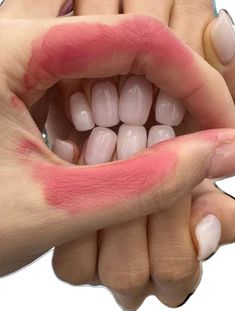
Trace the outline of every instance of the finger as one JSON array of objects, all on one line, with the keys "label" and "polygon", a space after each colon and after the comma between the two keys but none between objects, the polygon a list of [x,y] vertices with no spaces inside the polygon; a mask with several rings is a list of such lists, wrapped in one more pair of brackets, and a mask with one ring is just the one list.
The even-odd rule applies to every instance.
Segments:
[{"label": "finger", "polygon": [[149,0],[144,1],[132,0],[123,0],[123,10],[125,14],[136,13],[144,14],[148,14],[156,16],[160,20],[165,23],[168,24],[170,14],[173,4],[173,0],[161,0],[157,1]]},{"label": "finger", "polygon": [[[214,15],[213,5],[213,1],[209,0],[190,1],[186,0],[175,0],[171,16],[170,26],[179,37],[185,42],[193,49],[201,55],[204,55],[202,40],[203,40],[203,35],[207,25],[213,19]],[[189,25],[193,25],[193,27],[189,27]]]},{"label": "finger", "polygon": [[[159,145],[129,160],[102,165],[86,167],[81,167],[66,165],[54,156],[45,147],[40,146],[41,153],[37,156],[37,151],[32,152],[32,140],[25,139],[18,148],[19,155],[31,153],[30,158],[39,158],[31,162],[20,161],[19,170],[27,170],[29,174],[24,182],[34,185],[32,192],[39,207],[40,214],[48,216],[53,229],[53,220],[57,224],[55,232],[51,229],[50,239],[56,245],[71,239],[75,239],[78,233],[83,234],[159,211],[174,204],[207,176],[219,176],[231,173],[234,169],[233,152],[233,144],[228,144],[224,147],[219,147],[224,141],[231,140],[234,134],[233,130],[217,130],[183,136]],[[224,149],[228,158],[221,163]],[[194,163],[195,171],[190,170],[192,161]],[[48,160],[41,161],[43,153]],[[156,163],[161,163],[161,166],[156,166]],[[117,184],[116,190],[112,187]],[[153,170],[153,163],[156,168]],[[144,161],[145,165],[140,165]],[[188,174],[189,170],[193,172]],[[144,184],[142,179],[146,180]]]},{"label": "finger", "polygon": [[[201,271],[189,230],[191,203],[191,196],[189,195],[182,200],[173,208],[158,214],[154,214],[149,217],[149,242],[151,269],[153,280],[155,284],[155,294],[163,303],[171,307],[179,306],[189,295],[194,292],[198,284],[201,275]],[[191,47],[203,56],[202,41],[202,35],[208,18],[209,2],[203,1],[199,1],[199,7],[188,1],[179,1],[175,0],[171,15],[170,25],[173,31]],[[196,24],[192,31],[187,26]],[[197,13],[192,18],[191,13],[193,10]],[[184,127],[185,121],[182,127],[183,133],[187,132]],[[166,228],[172,228],[166,232]],[[202,14],[201,18],[198,14]],[[208,3],[208,8],[205,7]]]},{"label": "finger", "polygon": [[11,18],[9,19],[18,18],[26,19],[37,18],[41,18],[56,17],[60,14],[59,13],[65,4],[66,4],[67,0],[56,0],[52,1],[44,0],[39,1],[23,0],[14,1],[12,0],[7,0],[9,1],[5,1],[1,7],[0,12],[0,16],[3,18]]},{"label": "finger", "polygon": [[235,217],[235,207],[234,198],[225,194],[220,190],[219,190],[209,181],[205,181],[196,191],[192,207],[191,224],[191,230],[193,238],[197,247],[198,255],[198,260],[204,260],[211,256],[217,250],[220,245],[231,243],[235,241],[234,221]]},{"label": "finger", "polygon": [[[44,123],[46,131],[47,131],[48,139],[52,146],[55,140],[56,139],[60,139],[64,140],[68,138],[69,133],[72,131],[73,127],[72,123],[69,121],[64,112],[64,109],[61,102],[61,95],[57,92],[56,91],[56,96],[52,96],[48,94],[45,94],[48,96],[44,96],[41,101],[48,102],[49,109],[47,115],[46,120]],[[38,107],[37,111],[38,111],[40,107]],[[63,126],[60,125],[63,124]]]},{"label": "finger", "polygon": [[[80,234],[106,227],[115,223],[122,222],[143,216],[173,205],[182,197],[209,174],[215,177],[233,172],[233,162],[230,157],[225,161],[221,159],[221,153],[216,152],[217,158],[214,165],[212,156],[219,145],[228,140],[232,140],[235,133],[231,130],[211,131],[177,138],[160,144],[132,159],[109,164],[81,168],[64,163],[45,147],[36,128],[21,101],[10,92],[21,93],[22,98],[26,99],[30,92],[24,89],[25,96],[22,95],[22,78],[13,78],[20,73],[11,75],[11,65],[17,60],[9,53],[4,55],[4,59],[8,56],[9,62],[5,62],[7,70],[1,69],[2,82],[1,87],[2,104],[1,108],[3,117],[9,116],[2,124],[4,136],[4,141],[10,145],[3,149],[3,156],[11,160],[11,165],[2,167],[3,172],[2,176],[7,180],[6,174],[11,177],[11,186],[17,188],[18,206],[24,206],[23,211],[16,209],[19,214],[11,218],[9,214],[9,206],[2,210],[3,218],[7,217],[8,221],[2,230],[7,231],[7,226],[16,228],[15,242],[20,235],[23,242],[22,248],[27,243],[33,254],[35,250],[31,237],[38,238],[41,250],[75,239]],[[71,70],[77,70],[80,65],[76,62],[79,58],[70,59],[73,69],[69,65],[60,66],[65,63],[56,56],[42,69],[41,48],[47,46],[49,42],[44,37],[44,44],[40,45],[37,65],[31,61],[30,68],[36,70],[41,67],[41,74],[37,77],[41,82],[37,87],[31,84],[31,102],[41,96],[44,90],[60,78],[72,76]],[[42,29],[41,23],[22,22],[21,29],[25,23],[33,29],[38,25],[34,34],[29,35],[32,39],[35,34],[39,34],[48,29],[49,25],[44,24]],[[4,241],[4,247],[12,249],[7,253],[16,258],[16,249]],[[27,218],[27,226],[16,225],[16,220],[24,216]],[[30,53],[26,53],[19,59],[19,64],[27,64]],[[130,59],[121,58],[121,69],[127,65]],[[103,70],[93,64],[94,70],[97,75]],[[35,80],[30,80],[29,71],[23,82],[35,82]],[[24,52],[31,40],[24,38]],[[53,42],[60,42],[62,31],[58,37],[54,37]],[[4,33],[11,32],[5,21]],[[112,69],[121,70],[117,63],[112,65]],[[22,47],[22,36],[15,40]],[[6,82],[5,72],[13,77]],[[189,174],[193,162],[196,170]],[[92,66],[83,70],[88,74]],[[15,160],[17,169],[11,167]],[[32,214],[32,202],[36,202]],[[7,41],[7,50],[12,43]],[[19,27],[15,27],[14,32],[19,31]],[[48,57],[48,53],[43,53],[43,57]],[[54,67],[56,63],[60,64],[59,68]],[[55,46],[49,48],[55,52]],[[3,182],[4,188],[9,183]],[[171,198],[168,193],[175,193]],[[53,77],[49,74],[48,70],[53,73]],[[8,188],[4,193],[10,193]],[[23,70],[19,76],[23,77]],[[23,178],[21,183],[17,182]]]},{"label": "finger", "polygon": [[[84,167],[70,165],[62,161],[49,150],[40,139],[33,136],[15,121],[13,128],[11,119],[1,125],[9,125],[7,130],[2,129],[5,134],[3,142],[7,141],[9,146],[3,150],[2,157],[4,164],[1,168],[3,183],[2,191],[3,197],[9,193],[9,178],[11,187],[14,187],[17,198],[17,207],[22,206],[21,209],[15,208],[14,201],[1,207],[2,216],[9,220],[1,225],[2,235],[9,238],[1,242],[2,252],[9,255],[1,257],[1,276],[5,273],[5,265],[9,268],[9,258],[17,259],[19,254],[25,254],[25,248],[34,259],[36,254],[40,254],[54,246],[63,244],[80,236],[99,229],[130,220],[168,208],[174,204],[207,176],[217,177],[234,171],[234,150],[232,142],[235,135],[233,130],[215,130],[179,137],[160,144],[128,160],[103,165]],[[192,163],[193,163],[196,171],[192,172]],[[27,219],[23,222],[19,222],[18,219]],[[9,213],[9,208],[13,209],[13,213]],[[11,159],[10,163],[3,159]],[[224,154],[226,154],[226,161],[224,161]],[[22,237],[19,242],[18,236]],[[221,146],[227,142],[226,146]]]},{"label": "finger", "polygon": [[[55,23],[60,25],[53,27],[54,22],[48,21],[36,29],[34,34],[39,36],[34,42],[31,55],[25,56],[24,60],[27,64],[30,57],[30,65],[27,67],[23,83],[20,78],[10,84],[15,93],[22,94],[21,97],[28,103],[41,95],[41,90],[54,84],[58,79],[72,77],[76,78],[113,76],[119,74],[133,73],[143,74],[154,84],[181,101],[203,128],[229,126],[234,126],[234,106],[223,80],[210,66],[175,38],[167,28],[151,17],[140,17],[120,16],[110,17],[97,17],[97,22],[102,20],[102,24],[89,23],[91,17],[79,18],[80,21],[89,22],[84,24],[77,22],[78,18],[69,18],[69,23],[67,22],[68,18],[59,20]],[[140,42],[139,38],[146,27],[150,27],[151,31]],[[70,57],[64,59],[63,54],[68,52],[67,41],[69,41]],[[99,51],[92,46],[97,40],[105,45],[100,44]],[[179,85],[174,84],[176,80],[181,81]],[[154,40],[157,34],[159,40]],[[107,67],[107,57],[110,61]],[[214,92],[215,87],[219,92]],[[128,30],[125,26],[128,22]],[[86,40],[92,36],[92,40]],[[85,37],[81,34],[87,33]],[[44,44],[40,45],[42,39]],[[64,35],[67,39],[63,40]],[[73,35],[68,38],[69,34]],[[24,47],[26,44],[24,39]]]},{"label": "finger", "polygon": [[142,302],[144,289],[149,279],[149,266],[146,231],[146,218],[140,218],[140,219],[105,229],[102,233],[101,245],[99,259],[98,270],[99,276],[103,284],[111,290],[115,296],[119,304],[126,309],[137,309]]},{"label": "finger", "polygon": [[170,307],[176,307],[180,305],[190,293],[194,292],[198,284],[201,274],[201,270],[197,258],[197,254],[190,235],[189,224],[191,201],[191,196],[187,196],[174,205],[174,208],[160,212],[150,216],[148,223],[148,233],[150,260],[150,266],[151,274],[154,284],[156,297],[166,305]]},{"label": "finger", "polygon": [[118,14],[119,12],[119,5],[120,0],[103,0],[99,1],[87,0],[76,0],[74,4],[74,9],[75,15],[97,15],[114,14]]},{"label": "finger", "polygon": [[233,22],[229,14],[225,10],[221,10],[218,17],[209,24],[205,33],[204,40],[205,52],[207,61],[215,67],[223,76],[228,86],[233,98],[235,98],[235,81],[234,76],[235,60],[235,34]]},{"label": "finger", "polygon": [[97,256],[98,252],[97,243],[97,232],[95,232],[62,245],[55,248],[53,258],[53,268],[56,276],[65,282],[69,283],[73,285],[78,285],[91,284],[96,281],[97,277]]}]

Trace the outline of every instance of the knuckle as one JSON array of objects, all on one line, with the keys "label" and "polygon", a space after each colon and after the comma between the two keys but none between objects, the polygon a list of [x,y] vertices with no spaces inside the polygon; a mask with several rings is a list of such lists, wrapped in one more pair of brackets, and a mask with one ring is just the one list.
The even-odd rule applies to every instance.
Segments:
[{"label": "knuckle", "polygon": [[130,293],[137,292],[141,290],[147,282],[149,278],[149,271],[144,269],[145,270],[133,271],[119,271],[115,270],[109,271],[107,270],[103,272],[105,273],[100,273],[100,278],[104,285],[110,289],[114,292],[121,295],[127,295]]},{"label": "knuckle", "polygon": [[194,14],[201,15],[209,12],[213,13],[213,8],[212,1],[204,0],[193,1],[189,0],[178,0],[178,5],[181,9],[184,14],[188,14],[188,13],[193,15]]},{"label": "knuckle", "polygon": [[188,260],[181,260],[181,262],[180,263],[172,262],[168,264],[163,266],[158,264],[154,266],[153,267],[151,271],[151,275],[153,279],[156,283],[168,284],[172,284],[183,283],[187,282],[194,278],[194,277],[197,273],[198,269],[198,262],[197,264],[195,260],[190,260],[186,259]]},{"label": "knuckle", "polygon": [[94,279],[95,273],[92,269],[84,267],[86,266],[81,267],[77,267],[77,269],[73,269],[71,263],[67,261],[63,261],[63,260],[59,255],[55,255],[53,258],[52,262],[52,266],[55,274],[57,278],[66,283],[73,285],[78,285],[91,284]]}]

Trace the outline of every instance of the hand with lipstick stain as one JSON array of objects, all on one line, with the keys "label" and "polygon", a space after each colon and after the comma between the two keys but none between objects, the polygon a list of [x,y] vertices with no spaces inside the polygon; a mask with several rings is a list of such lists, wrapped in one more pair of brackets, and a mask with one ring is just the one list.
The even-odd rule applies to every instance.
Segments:
[{"label": "hand with lipstick stain", "polygon": [[[169,242],[169,233],[179,232],[172,219],[167,226],[161,219],[171,219],[171,210],[183,208],[181,203],[189,200],[191,191],[200,184],[194,192],[193,202],[200,202],[200,198],[206,199],[210,193],[215,198],[214,188],[209,191],[211,184],[205,187],[201,182],[206,178],[214,178],[234,173],[235,167],[233,160],[235,153],[234,147],[235,131],[231,129],[210,130],[181,136],[155,145],[126,160],[116,161],[112,163],[79,167],[65,162],[52,153],[43,143],[40,133],[29,112],[34,110],[35,104],[57,83],[62,79],[72,78],[77,79],[105,77],[128,74],[143,75],[157,87],[180,101],[196,124],[202,129],[223,127],[234,128],[235,118],[233,101],[222,77],[197,55],[174,36],[169,29],[153,17],[133,15],[123,16],[70,17],[58,19],[26,20],[24,16],[15,16],[19,19],[10,19],[11,14],[6,7],[1,13],[1,27],[2,43],[4,47],[1,51],[1,130],[2,136],[0,169],[2,178],[1,198],[2,232],[0,270],[2,275],[12,272],[31,262],[50,248],[89,234],[92,240],[92,232],[125,222],[130,229],[128,221],[155,213],[154,217],[159,217],[157,231]],[[148,291],[142,288],[143,280],[148,281],[150,270],[153,278],[160,286],[153,289],[164,303],[173,305],[182,298],[197,279],[187,264],[192,262],[182,254],[177,257],[184,269],[187,265],[188,271],[183,276],[175,270],[168,272],[172,265],[168,256],[168,270],[161,265],[149,266],[155,262],[148,260],[148,252],[139,253],[141,242],[134,238],[136,254],[140,269],[134,271],[132,280],[127,278],[129,270],[120,276],[125,276],[125,287],[113,287],[118,295],[118,301],[122,297],[126,306],[130,309],[130,301],[141,301]],[[112,261],[105,261],[103,249],[109,243],[107,234],[101,238],[100,258],[104,261],[99,265],[99,275],[105,285],[111,284]],[[188,284],[170,301],[169,292],[175,289],[170,287],[171,281],[176,284],[182,280]],[[226,202],[228,206],[228,198],[217,191],[218,202]],[[163,238],[155,250],[153,247],[152,260],[157,254],[157,250],[164,247]],[[42,10],[29,12],[29,17],[39,17]],[[51,8],[47,17],[55,17],[57,13]],[[43,115],[43,106],[41,102],[36,110]],[[137,285],[131,290],[132,297],[126,295],[131,285]],[[146,232],[146,227],[136,222],[136,226]],[[190,253],[195,259],[195,252],[192,247]],[[120,230],[113,227],[118,236]],[[188,232],[186,243],[191,236]],[[177,86],[174,81],[182,81]],[[156,244],[152,235],[152,245]],[[196,264],[197,273],[201,271]],[[126,230],[132,242],[131,234]],[[14,188],[14,196],[10,195]]]},{"label": "hand with lipstick stain", "polygon": [[[157,296],[167,305],[174,306],[180,301],[185,301],[186,294],[195,290],[200,272],[196,258],[199,251],[198,259],[202,260],[208,257],[217,247],[219,242],[223,243],[225,233],[223,227],[221,236],[221,226],[218,220],[223,218],[222,224],[228,221],[221,209],[226,205],[232,208],[234,204],[232,199],[221,194],[211,182],[206,181],[194,190],[192,198],[193,204],[191,210],[191,201],[186,199],[180,202],[175,209],[160,213],[151,216],[115,226],[91,234],[56,248],[54,256],[54,265],[55,271],[59,278],[71,284],[104,284],[112,290],[117,302],[125,308],[136,309],[150,292]],[[109,108],[117,102],[118,95],[113,92],[114,84],[117,88],[120,95],[120,104],[121,108],[120,119],[125,123],[140,125],[136,120],[135,111],[144,119],[147,112],[145,108],[132,110],[128,109],[128,98],[125,94],[127,88],[129,94],[135,90],[144,90],[149,94],[147,83],[142,77],[129,77],[105,79],[90,79],[83,81],[63,81],[60,85],[62,95],[61,106],[58,106],[59,97],[51,106],[47,126],[48,131],[51,135],[51,142],[55,139],[54,150],[59,156],[69,162],[75,161],[78,156],[78,151],[72,157],[72,150],[77,150],[77,146],[81,147],[91,133],[83,131],[93,129],[95,120],[96,125],[109,127],[114,125],[118,122],[114,110]],[[205,57],[202,42],[203,33],[208,22],[213,16],[212,7],[208,1],[202,1],[200,6],[192,10],[193,4],[185,3],[180,11],[184,16],[178,19],[177,4],[174,8],[173,17],[168,24],[173,26],[173,30],[199,54]],[[172,112],[168,110],[169,115],[168,119],[163,115],[159,121],[170,125],[182,121],[175,129],[177,136],[199,129],[188,115],[182,120],[185,114],[179,113],[175,120],[171,118]],[[169,131],[169,126],[154,126],[157,120],[152,120],[155,111],[151,111],[149,121],[144,125],[149,131],[148,146],[154,131],[161,131],[165,130],[164,139],[172,137],[173,130]],[[78,164],[88,164],[92,160],[95,165],[100,158],[96,156],[99,149],[98,144],[95,158],[86,157],[90,148],[82,148]],[[97,140],[104,136],[103,131],[96,129],[90,135],[88,146],[94,144],[95,134]],[[75,9],[75,13],[87,15],[92,14],[94,7],[81,6]],[[135,127],[127,127],[118,132],[117,149],[120,149],[124,129],[134,131]],[[100,100],[96,100],[96,95],[110,91],[112,105],[102,96]],[[164,19],[160,8],[161,4],[151,1],[153,5],[158,5],[157,18],[167,23],[168,18]],[[113,13],[117,13],[112,5],[103,8],[101,4],[96,10],[107,14],[112,6]],[[146,9],[147,5],[139,2],[134,4],[133,11]],[[116,154],[112,159],[121,159],[129,156],[134,153],[133,146],[130,154]],[[228,30],[228,41],[224,44],[219,43],[219,50],[225,46],[230,46],[231,35]],[[222,10],[217,21],[219,25],[224,19],[227,24],[224,12]],[[221,35],[219,29],[213,33],[216,43]],[[143,94],[139,96],[146,105],[149,97]],[[66,119],[62,108],[66,103],[66,113],[71,122]],[[87,98],[91,105],[93,116],[87,102],[84,106],[84,98]],[[106,107],[96,111],[100,101]],[[81,116],[85,111],[89,118],[84,121]],[[152,143],[161,141],[156,133]],[[189,20],[194,29],[193,33],[188,27]],[[174,223],[174,230],[165,232]],[[143,144],[138,143],[137,148],[144,149]],[[109,161],[113,151],[103,161]],[[177,107],[172,97],[172,108]],[[102,110],[107,112],[102,121]],[[160,113],[163,104],[157,106]],[[79,112],[80,106],[88,108],[83,110]],[[143,266],[147,270],[143,278]],[[136,283],[140,285],[136,295]],[[162,292],[159,284],[165,284]],[[58,136],[68,141],[57,140]],[[188,229],[191,222],[191,237]],[[196,12],[192,19],[190,12]],[[149,280],[149,275],[153,275],[153,280]],[[227,50],[223,48],[223,53],[228,54]],[[205,43],[210,42],[207,35]],[[149,254],[147,248],[148,243],[150,247]],[[231,212],[228,208],[228,214],[232,216]],[[233,241],[230,234],[228,240]],[[155,112],[158,119],[160,114]],[[135,97],[135,104],[139,101]],[[196,246],[196,253],[192,240]],[[59,125],[63,122],[64,128]],[[111,124],[107,124],[107,118]],[[207,7],[202,5],[208,3]],[[107,114],[109,110],[113,113]],[[71,124],[73,123],[76,129]]]}]

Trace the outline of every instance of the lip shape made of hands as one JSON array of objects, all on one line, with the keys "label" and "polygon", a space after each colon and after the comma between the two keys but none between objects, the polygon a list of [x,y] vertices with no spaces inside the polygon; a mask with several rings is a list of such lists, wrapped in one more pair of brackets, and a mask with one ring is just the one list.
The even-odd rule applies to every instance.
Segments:
[{"label": "lip shape made of hands", "polygon": [[[65,78],[84,78],[105,77],[129,73],[145,75],[147,79],[182,102],[202,128],[221,127],[230,124],[232,128],[235,124],[233,101],[228,94],[214,94],[213,90],[207,87],[206,83],[213,83],[215,88],[224,83],[220,76],[194,53],[175,37],[171,31],[154,18],[141,16],[118,18],[115,24],[111,24],[108,18],[100,24],[101,16],[97,23],[77,22],[71,18],[68,22],[50,27],[33,42],[32,51],[27,70],[24,76],[22,97],[27,97],[34,89],[46,90],[60,79]],[[177,170],[183,169],[181,161],[177,161],[179,157],[178,147],[187,141],[194,142],[191,135],[164,142],[150,149],[131,159],[104,165],[91,166],[80,168],[66,164],[62,166],[37,162],[32,162],[33,178],[42,184],[47,204],[72,212],[77,212],[85,209],[88,211],[98,207],[116,206],[128,200],[153,191],[168,178],[173,178]],[[17,149],[18,153],[24,153],[40,152],[29,141],[25,141]],[[217,133],[213,131],[205,135],[199,135],[200,139],[210,140],[213,146],[218,140]],[[224,98],[227,102],[225,107],[220,107],[220,114],[214,112],[217,106],[223,102]],[[198,141],[198,136],[195,140],[195,146]],[[207,105],[209,99],[212,105]]]}]

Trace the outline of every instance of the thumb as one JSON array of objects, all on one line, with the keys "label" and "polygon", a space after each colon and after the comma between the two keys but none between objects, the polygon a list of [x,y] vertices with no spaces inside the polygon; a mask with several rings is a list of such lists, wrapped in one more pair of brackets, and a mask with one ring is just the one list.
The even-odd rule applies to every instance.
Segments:
[{"label": "thumb", "polygon": [[[17,260],[20,254],[30,258],[52,247],[74,239],[80,235],[115,224],[143,216],[171,206],[190,191],[207,176],[217,177],[235,172],[233,144],[235,135],[234,130],[213,130],[180,137],[160,144],[128,160],[103,165],[83,167],[73,166],[62,161],[43,144],[40,134],[19,98],[29,107],[35,103],[44,94],[46,90],[62,78],[104,77],[132,72],[144,75],[155,84],[177,98],[184,98],[183,102],[191,113],[202,127],[234,127],[235,121],[234,106],[224,82],[201,58],[188,49],[164,26],[153,18],[127,16],[103,17],[90,17],[39,21],[1,20],[2,43],[0,77],[0,107],[1,149],[0,169],[2,181],[0,192],[2,221],[0,227],[2,239],[0,245],[2,253],[6,255],[1,257],[0,265],[6,260]],[[178,85],[174,81],[182,81]],[[218,90],[215,95],[214,88]]]},{"label": "thumb", "polygon": [[217,18],[212,21],[208,26],[205,32],[204,39],[204,45],[206,58],[209,63],[221,73],[225,80],[228,86],[233,98],[235,98],[235,27],[232,19],[228,12],[224,10],[221,10]]},{"label": "thumb", "polygon": [[[18,166],[24,175],[26,184],[30,185],[30,191],[25,190],[28,204],[27,208],[38,227],[44,226],[48,229],[43,232],[39,230],[40,234],[48,236],[49,232],[51,246],[71,240],[79,235],[150,214],[174,205],[179,200],[187,194],[198,184],[207,177],[220,177],[235,172],[235,130],[220,129],[222,130],[211,130],[183,136],[158,144],[128,160],[114,162],[102,165],[81,167],[68,164],[59,159],[44,146],[39,146],[29,139],[24,139],[16,149],[20,160]],[[36,214],[42,215],[34,220]],[[25,200],[25,196],[21,196],[21,200]],[[47,159],[42,158],[43,152]],[[23,156],[27,155],[27,162]],[[34,237],[36,232],[34,227]]]}]

